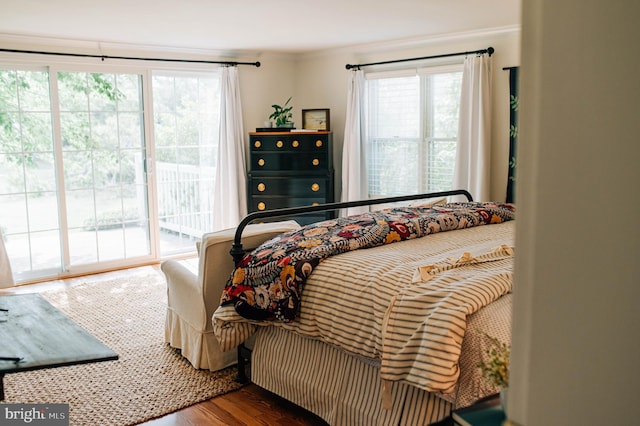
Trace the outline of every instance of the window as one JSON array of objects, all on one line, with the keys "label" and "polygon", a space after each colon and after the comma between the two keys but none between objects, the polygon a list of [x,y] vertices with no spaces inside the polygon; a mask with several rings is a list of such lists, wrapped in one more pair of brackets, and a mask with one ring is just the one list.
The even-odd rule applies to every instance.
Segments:
[{"label": "window", "polygon": [[209,71],[171,73],[136,67],[114,70],[101,67],[64,65],[66,69],[54,70],[57,64],[26,67],[0,65],[0,225],[16,281],[23,282],[67,274],[84,273],[137,264],[168,255],[196,250],[194,241],[210,230],[219,122],[219,79],[217,73]]},{"label": "window", "polygon": [[367,121],[366,164],[370,197],[402,195],[451,189],[455,164],[462,74],[462,66],[441,67],[413,72],[367,74]]}]

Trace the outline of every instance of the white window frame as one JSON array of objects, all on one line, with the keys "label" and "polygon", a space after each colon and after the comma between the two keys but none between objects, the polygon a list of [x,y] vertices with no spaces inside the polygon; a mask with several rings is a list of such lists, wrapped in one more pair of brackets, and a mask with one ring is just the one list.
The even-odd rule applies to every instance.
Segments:
[{"label": "white window frame", "polygon": [[[419,77],[440,74],[451,73],[463,73],[463,63],[459,62],[446,64],[423,67],[416,67],[382,71],[376,71],[365,73],[365,77],[366,81],[393,78],[410,77],[417,76]],[[427,150],[427,145],[432,141],[436,141],[436,139],[427,134],[427,130],[425,121],[426,113],[425,108],[426,86],[425,82],[421,79],[419,87],[420,93],[419,133],[417,137],[419,145],[420,155],[420,160],[417,167],[420,170],[419,175],[425,174],[425,165],[429,162]],[[369,103],[365,102],[367,110],[365,114],[369,123],[367,130],[366,148],[368,157],[369,145],[373,137],[372,117],[370,116]],[[371,193],[377,188],[373,188],[372,179],[369,179],[369,197],[382,196],[405,195],[405,192],[397,193],[383,193],[385,194]],[[416,192],[426,192],[430,189],[420,186]],[[368,170],[370,165],[367,162],[366,166]],[[365,92],[369,96],[368,88]],[[427,184],[425,181],[419,185]]]}]

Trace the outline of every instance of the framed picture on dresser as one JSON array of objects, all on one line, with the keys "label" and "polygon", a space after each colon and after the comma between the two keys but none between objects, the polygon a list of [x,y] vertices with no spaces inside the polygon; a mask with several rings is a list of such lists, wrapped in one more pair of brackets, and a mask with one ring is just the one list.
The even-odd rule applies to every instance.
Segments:
[{"label": "framed picture on dresser", "polygon": [[324,109],[302,109],[302,117],[303,129],[312,130],[330,131],[330,110],[326,108]]}]

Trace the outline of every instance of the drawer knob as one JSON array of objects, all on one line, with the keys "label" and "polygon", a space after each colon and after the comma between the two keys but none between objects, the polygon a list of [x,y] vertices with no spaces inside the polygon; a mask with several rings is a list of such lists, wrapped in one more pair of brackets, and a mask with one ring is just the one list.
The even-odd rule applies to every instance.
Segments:
[{"label": "drawer knob", "polygon": [[264,166],[265,162],[265,160],[261,158],[258,161],[258,165],[260,166]]},{"label": "drawer knob", "polygon": [[265,210],[266,208],[266,204],[263,202],[259,202],[257,206],[259,211]]},{"label": "drawer knob", "polygon": [[319,164],[319,159],[315,158],[317,159],[313,159],[312,162],[313,166],[318,166]]},{"label": "drawer knob", "polygon": [[282,148],[284,145],[283,141],[279,140],[280,141],[277,141],[276,145],[278,148]]},{"label": "drawer knob", "polygon": [[298,140],[294,140],[292,143],[292,146],[295,148],[297,148],[299,145],[300,144]]},{"label": "drawer knob", "polygon": [[315,144],[317,148],[318,146],[319,148],[323,146],[323,144],[322,140],[317,140]]},{"label": "drawer knob", "polygon": [[311,187],[312,191],[316,192],[319,191],[320,187],[320,185],[316,183],[312,184]]},{"label": "drawer knob", "polygon": [[261,146],[261,141],[257,140],[254,143],[255,148],[260,148]]},{"label": "drawer knob", "polygon": [[266,188],[265,184],[261,182],[257,186],[258,191],[263,192]]}]

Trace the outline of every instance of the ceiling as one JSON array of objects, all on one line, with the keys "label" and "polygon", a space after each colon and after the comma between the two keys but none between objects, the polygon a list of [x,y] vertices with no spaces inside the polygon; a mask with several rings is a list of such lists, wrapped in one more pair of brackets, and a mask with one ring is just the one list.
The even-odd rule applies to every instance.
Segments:
[{"label": "ceiling", "polygon": [[244,52],[268,52],[301,53],[357,45],[435,37],[453,33],[462,33],[520,26],[520,0],[324,0],[320,1],[288,0],[58,0],[3,0],[0,15],[0,35],[13,35],[33,37],[46,37],[82,41],[152,46],[183,49],[198,49],[217,53],[238,54]]}]

